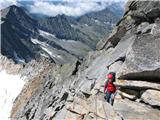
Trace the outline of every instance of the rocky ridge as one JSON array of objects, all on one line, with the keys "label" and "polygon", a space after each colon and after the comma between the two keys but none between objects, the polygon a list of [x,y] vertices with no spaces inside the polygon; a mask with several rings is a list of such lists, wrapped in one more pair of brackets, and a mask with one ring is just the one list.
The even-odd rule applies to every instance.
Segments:
[{"label": "rocky ridge", "polygon": [[[61,66],[57,66],[53,63],[47,62],[45,59],[38,62],[30,63],[25,66],[22,73],[30,78],[24,87],[21,93],[17,98],[14,103],[11,114],[11,119],[14,120],[63,120],[69,120],[73,119],[88,120],[96,119],[101,120],[131,120],[135,119],[139,120],[143,119],[152,120],[158,120],[160,113],[160,75],[159,77],[160,69],[160,55],[159,51],[160,45],[160,13],[159,15],[160,7],[160,1],[127,1],[125,14],[121,21],[119,22],[113,32],[109,37],[98,43],[97,47],[97,51],[91,52],[85,57],[83,63],[76,60],[72,63],[65,64]],[[117,72],[117,78],[115,83],[119,88],[113,107],[104,101],[103,86],[105,79],[105,75],[110,71]],[[38,71],[31,78],[27,71]],[[42,67],[41,71],[36,70],[34,69]]]}]

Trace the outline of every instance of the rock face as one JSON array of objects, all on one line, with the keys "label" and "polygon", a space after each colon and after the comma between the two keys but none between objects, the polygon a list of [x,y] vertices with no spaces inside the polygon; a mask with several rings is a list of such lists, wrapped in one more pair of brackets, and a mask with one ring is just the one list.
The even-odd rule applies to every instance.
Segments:
[{"label": "rock face", "polygon": [[[27,34],[30,35],[31,35],[32,31],[37,31],[36,27],[36,21],[31,18],[25,14],[25,12],[20,9],[21,8],[14,6],[12,6],[5,9],[1,10],[2,17],[2,21],[3,21],[1,25],[2,31],[2,38],[1,42],[2,48],[1,53],[2,51],[2,55],[6,55],[7,57],[12,58],[16,61],[16,59],[22,62],[28,61],[32,58],[33,58],[35,54],[33,54],[30,50],[29,51],[27,46],[29,46],[32,51],[34,48],[34,47],[29,41],[28,45],[26,42],[27,40],[26,38]],[[24,41],[25,38],[26,40],[26,41]],[[14,38],[14,42],[13,40]],[[26,29],[27,28],[29,29]]]},{"label": "rock face", "polygon": [[159,61],[160,55],[159,51],[156,50],[159,49],[160,44],[159,33],[159,29],[160,23],[158,11],[160,10],[159,7],[159,2],[144,1],[144,2],[135,1],[131,1],[127,3],[126,7],[126,11],[124,17],[117,25],[118,25],[110,36],[110,37],[106,39],[106,42],[103,42],[103,44],[102,48],[104,48],[108,49],[108,44],[112,44],[109,46],[117,48],[120,43],[127,39],[127,35],[129,39],[131,39],[128,46],[123,46],[127,49],[125,51],[123,50],[125,58],[125,60],[117,75],[120,79],[137,80],[139,80],[158,81],[159,78],[160,80],[159,71]]},{"label": "rock face", "polygon": [[[159,50],[160,46],[159,25],[159,18],[160,1],[129,1],[126,5],[126,11],[124,17],[118,22],[114,32],[107,38],[97,46],[99,47],[97,51],[91,52],[82,61],[75,60],[74,62],[58,66],[45,60],[38,62],[27,63],[22,71],[23,75],[29,76],[29,79],[20,94],[15,101],[12,110],[10,118],[13,120],[53,120],[51,119],[60,120],[68,120],[72,119],[89,120],[95,119],[102,120],[108,119],[109,120],[131,120],[135,119],[140,120],[144,119],[151,120],[158,120],[160,113],[159,105],[160,101],[159,97],[160,87],[159,77],[160,71],[159,61],[160,54]],[[119,87],[115,99],[114,105],[112,106],[105,102],[103,90],[106,74],[111,71],[117,72],[117,78],[115,84]],[[31,73],[34,71],[38,71],[33,74]]]},{"label": "rock face", "polygon": [[[120,74],[124,76],[120,78],[127,79],[142,79],[142,80],[147,78],[149,80],[158,79],[156,80],[160,79],[159,72],[159,68],[160,64],[159,60],[160,56],[160,52],[156,50],[159,49],[160,45],[159,30],[160,22],[152,25],[153,27],[148,30],[151,30],[152,31],[150,33],[146,33],[141,35],[137,35],[137,37],[132,45],[129,49],[126,55],[126,59],[121,69]],[[136,75],[135,77],[130,74],[135,73],[136,73]],[[155,34],[153,31],[154,28]],[[154,77],[153,75],[154,73]],[[151,49],[148,49],[149,48]],[[126,75],[126,78],[125,76]]]}]

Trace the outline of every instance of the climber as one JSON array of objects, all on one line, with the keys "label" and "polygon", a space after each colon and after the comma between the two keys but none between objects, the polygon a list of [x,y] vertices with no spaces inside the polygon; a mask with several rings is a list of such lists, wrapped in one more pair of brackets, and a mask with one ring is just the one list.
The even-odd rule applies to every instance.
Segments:
[{"label": "climber", "polygon": [[108,104],[109,102],[112,106],[114,102],[114,98],[116,94],[116,87],[113,82],[115,81],[115,73],[112,72],[110,73],[105,77],[107,77],[107,81],[105,82],[104,89],[105,99],[107,100]]}]

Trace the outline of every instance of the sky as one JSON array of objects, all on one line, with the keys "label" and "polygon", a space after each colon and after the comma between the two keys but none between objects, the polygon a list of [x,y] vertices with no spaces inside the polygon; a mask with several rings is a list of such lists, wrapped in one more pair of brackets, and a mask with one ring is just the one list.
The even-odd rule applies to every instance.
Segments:
[{"label": "sky", "polygon": [[[121,2],[123,6],[126,1],[127,0],[46,0],[28,0],[26,1],[31,1],[34,3],[26,5],[30,13],[40,13],[49,16],[55,16],[59,14],[65,14],[69,16],[80,16],[84,14],[90,12],[97,11],[107,8],[105,7],[113,2]],[[13,5],[21,6],[21,2],[25,2],[22,0],[0,0],[0,8],[2,9],[9,6],[15,4]],[[62,2],[60,3],[54,4],[57,2]],[[62,4],[63,1],[63,3],[65,2],[67,4]]]}]

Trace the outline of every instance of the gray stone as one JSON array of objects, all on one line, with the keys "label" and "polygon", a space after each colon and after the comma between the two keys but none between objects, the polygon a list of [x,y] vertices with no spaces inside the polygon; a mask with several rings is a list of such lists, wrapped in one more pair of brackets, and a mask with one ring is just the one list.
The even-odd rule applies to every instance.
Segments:
[{"label": "gray stone", "polygon": [[149,120],[157,120],[159,119],[160,111],[156,109],[154,109],[149,106],[136,102],[131,101],[126,99],[122,100],[123,99],[119,100],[115,100],[114,104],[114,108],[118,113],[122,115],[124,120],[144,120],[142,119]]},{"label": "gray stone", "polygon": [[140,24],[137,29],[137,33],[139,34],[146,33],[150,33],[154,25],[155,24],[149,24],[148,22],[144,22]]},{"label": "gray stone", "polygon": [[108,47],[107,48],[114,46],[116,46],[119,41],[124,35],[126,32],[126,31],[125,27],[121,27],[117,26],[119,27],[115,27],[111,34],[110,34],[108,38],[104,39],[102,39],[102,40],[98,42],[97,46],[97,50],[100,50],[106,47],[107,45]]},{"label": "gray stone", "polygon": [[116,61],[120,61],[118,60],[122,61],[121,60],[123,61],[126,55],[128,49],[133,43],[136,38],[136,36],[128,32],[121,40],[117,45],[114,50],[113,50],[109,53],[108,54],[108,58],[106,62],[106,65],[109,66],[115,62]]},{"label": "gray stone", "polygon": [[73,102],[74,99],[72,95],[69,94],[69,97],[67,98],[67,102]]},{"label": "gray stone", "polygon": [[132,80],[117,80],[115,84],[118,86],[122,87],[123,88],[137,89],[140,90],[151,89],[160,90],[160,84],[151,82],[144,81]]},{"label": "gray stone", "polygon": [[155,23],[151,24],[150,24],[147,22],[142,22],[137,28],[137,32],[135,33],[140,34],[149,33],[155,36],[159,35],[160,33],[160,20],[158,17],[155,21]]},{"label": "gray stone", "polygon": [[147,90],[142,94],[141,99],[143,101],[146,103],[150,104],[151,106],[155,106],[160,107],[160,91],[152,90],[149,89]]},{"label": "gray stone", "polygon": [[126,13],[127,15],[131,15],[133,19],[134,17],[135,21],[136,24],[146,21],[152,22],[155,18],[160,17],[159,10],[160,12],[160,5],[159,1],[129,1],[126,6]]},{"label": "gray stone", "polygon": [[109,66],[109,72],[118,72],[121,67],[121,65],[124,63],[122,61],[118,61],[114,63]]},{"label": "gray stone", "polygon": [[118,75],[120,79],[133,79],[137,80],[138,79],[143,80],[148,79],[158,81],[159,78],[160,80],[160,69],[159,71],[160,65],[160,60],[159,62],[160,56],[160,51],[158,50],[160,47],[160,37],[158,36],[154,36],[150,34],[145,34],[140,36],[134,41],[134,42],[129,49],[127,55],[126,54],[126,59],[119,72]]},{"label": "gray stone", "polygon": [[153,26],[151,30],[151,34],[156,35],[154,36],[159,36],[160,32],[160,18],[158,18],[155,20],[155,24],[153,24]]},{"label": "gray stone", "polygon": [[136,100],[137,96],[134,94],[129,94],[125,92],[119,91],[118,92],[122,97],[123,98],[127,98],[131,100]]}]

